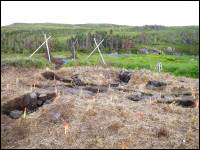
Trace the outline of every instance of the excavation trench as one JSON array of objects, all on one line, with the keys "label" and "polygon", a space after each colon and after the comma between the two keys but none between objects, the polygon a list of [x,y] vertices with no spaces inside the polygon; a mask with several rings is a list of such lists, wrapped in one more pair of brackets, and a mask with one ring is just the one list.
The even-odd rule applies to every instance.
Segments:
[{"label": "excavation trench", "polygon": [[[175,103],[183,107],[193,107],[195,106],[195,102],[193,98],[194,97],[191,97],[192,93],[188,90],[190,89],[185,89],[184,87],[172,89],[172,92],[166,95],[166,94],[162,95],[162,96],[158,93],[156,94],[140,92],[133,92],[136,90],[132,89],[121,88],[120,89],[119,84],[126,84],[129,82],[132,73],[127,71],[120,71],[118,75],[118,81],[109,85],[101,85],[89,84],[84,82],[80,79],[79,79],[78,75],[73,76],[70,78],[64,78],[54,73],[50,71],[42,73],[43,77],[49,80],[57,80],[61,81],[65,83],[70,83],[70,85],[61,85],[57,86],[57,89],[65,94],[77,95],[77,94],[81,93],[82,96],[93,96],[97,93],[105,93],[107,92],[109,87],[114,89],[117,90],[125,92],[130,92],[134,94],[131,94],[126,98],[132,101],[137,101],[153,99],[158,99],[159,104],[160,103],[164,103],[168,104]],[[146,84],[145,88],[150,90],[157,91],[161,91],[165,90],[168,85],[166,82],[154,80],[149,80]],[[49,91],[53,91],[55,89],[53,86],[46,88],[45,89]]]},{"label": "excavation trench", "polygon": [[26,113],[29,114],[38,110],[38,108],[43,106],[45,104],[50,104],[56,98],[56,94],[55,92],[47,93],[43,93],[31,92],[33,93],[28,93],[26,94],[9,101],[9,102],[4,104],[2,107],[2,113],[7,115],[13,119],[17,119],[21,117],[26,107]]},{"label": "excavation trench", "polygon": [[46,90],[51,91],[55,90],[55,87],[60,91],[64,93],[65,94],[77,95],[78,94],[81,92],[87,96],[89,96],[87,95],[93,96],[97,93],[102,93],[107,92],[108,88],[115,88],[119,86],[119,83],[114,83],[107,85],[99,85],[88,83],[83,82],[81,79],[79,79],[78,75],[73,76],[70,78],[65,78],[58,75],[53,72],[50,71],[42,73],[42,75],[45,79],[50,80],[55,80],[60,81],[65,83],[57,85],[52,86],[52,85],[46,87],[42,87]]},{"label": "excavation trench", "polygon": [[56,80],[61,81],[61,84],[54,86],[56,85],[36,85],[36,87],[45,91],[48,91],[48,93],[44,93],[34,92],[25,94],[10,101],[2,106],[2,113],[7,115],[8,116],[13,119],[17,119],[21,117],[24,112],[24,111],[26,107],[26,111],[27,115],[38,110],[38,108],[43,106],[45,104],[49,104],[53,102],[53,101],[56,97],[56,92],[55,90],[62,93],[62,94],[71,95],[92,96],[96,95],[98,93],[102,93],[107,92],[107,91],[109,87],[113,87],[114,88],[119,86],[118,82],[113,84],[107,85],[101,85],[89,84],[85,83],[78,78],[78,76],[73,76],[70,78],[64,78],[59,76],[53,72],[49,71],[46,72],[42,73],[42,75],[45,79],[50,80]]},{"label": "excavation trench", "polygon": [[[37,111],[39,107],[41,107],[45,104],[49,104],[57,97],[55,89],[63,94],[70,95],[93,96],[94,96],[98,93],[106,93],[110,87],[116,90],[133,93],[126,98],[132,101],[139,101],[147,99],[157,99],[159,95],[151,94],[152,93],[137,92],[135,93],[133,89],[125,89],[118,87],[120,83],[126,84],[129,82],[131,74],[130,72],[120,72],[118,78],[118,82],[107,85],[103,85],[89,84],[84,82],[76,75],[69,78],[65,78],[58,75],[51,71],[48,71],[41,74],[45,79],[50,80],[57,80],[62,82],[57,85],[38,85],[39,89],[49,92],[45,93],[34,92],[23,95],[12,100],[2,106],[2,113],[5,114],[14,119],[17,119],[21,117],[26,107],[27,114]],[[163,95],[160,97],[158,102],[163,103],[171,103],[175,102],[179,105],[186,107],[194,107],[195,102],[193,98],[191,97],[191,93],[186,89],[183,88],[179,89],[173,89],[173,92],[168,95]],[[146,88],[156,91],[157,89],[162,90],[166,88],[167,84],[163,82],[155,81],[147,81]],[[174,99],[178,97],[180,99]]]}]

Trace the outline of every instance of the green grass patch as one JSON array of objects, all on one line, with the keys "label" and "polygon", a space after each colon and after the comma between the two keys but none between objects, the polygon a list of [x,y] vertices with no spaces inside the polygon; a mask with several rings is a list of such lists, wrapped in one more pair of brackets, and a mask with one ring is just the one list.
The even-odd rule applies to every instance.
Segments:
[{"label": "green grass patch", "polygon": [[[107,54],[103,54],[105,60],[107,64],[107,65],[121,68],[132,69],[148,69],[155,72],[157,71],[155,67],[159,60],[163,64],[163,68],[162,72],[165,72],[170,73],[176,76],[182,76],[194,78],[199,78],[199,56],[183,55],[184,56],[166,55],[149,55],[135,54],[123,55],[119,55],[115,57]],[[48,66],[52,66],[52,65],[48,63],[48,61],[44,58],[42,53],[37,53],[39,54],[36,54],[30,59],[27,57],[31,54],[2,54],[1,59],[1,64],[4,65],[8,65],[18,67],[30,67],[43,68]],[[86,59],[88,55],[88,54],[79,52],[78,55],[79,59],[75,61],[69,61],[66,65],[65,63],[64,67],[75,66],[90,66],[103,64],[101,59],[98,53],[97,52],[92,55],[87,61]],[[53,56],[58,57],[65,58],[71,55],[72,54],[68,51],[64,52],[60,52],[56,52],[52,53]]]},{"label": "green grass patch", "polygon": [[[22,67],[31,68],[31,67],[38,68],[43,68],[51,65],[45,60],[46,59],[39,57],[38,59],[38,57],[29,59],[28,56],[24,55],[21,54],[20,56],[19,54],[15,56],[13,55],[3,55],[3,57],[1,59],[1,65],[4,66]],[[6,56],[8,57],[5,57]]]}]

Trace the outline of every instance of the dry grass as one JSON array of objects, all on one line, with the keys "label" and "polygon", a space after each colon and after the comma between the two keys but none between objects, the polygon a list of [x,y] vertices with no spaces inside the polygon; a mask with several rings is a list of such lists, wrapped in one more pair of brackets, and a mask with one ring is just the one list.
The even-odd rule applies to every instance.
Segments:
[{"label": "dry grass", "polygon": [[[1,126],[1,133],[2,148],[37,148],[41,149],[48,148],[52,149],[57,148],[65,149],[70,148],[78,149],[79,148],[108,148],[125,149],[132,148],[137,149],[146,148],[178,148],[182,149],[195,148],[199,148],[199,114],[196,108],[185,108],[171,104],[167,104],[157,103],[156,99],[134,102],[126,98],[133,91],[125,92],[111,88],[106,92],[99,93],[92,96],[78,93],[74,95],[63,93],[59,89],[58,85],[63,83],[57,81],[57,87],[58,93],[61,92],[57,99],[52,103],[41,107],[35,112],[23,118],[15,120],[11,119],[2,113]],[[1,72],[1,89],[1,105],[11,100],[26,93],[30,90],[30,85],[36,84],[43,87],[49,85],[55,85],[55,81],[46,80],[39,74],[44,70],[32,70],[10,68]],[[157,91],[151,91],[145,88],[146,82],[150,79],[159,79],[164,80],[169,83],[167,88],[160,93],[163,94],[168,92],[175,87],[184,87],[190,89],[190,87],[198,88],[198,79],[176,78],[167,74],[158,75],[145,70],[134,71],[130,81],[127,85],[121,84],[120,88],[154,93]],[[107,85],[116,82],[119,69],[98,67],[79,67],[75,68],[71,67],[69,68],[63,68],[54,72],[65,77],[71,77],[72,75],[79,74],[81,80],[85,82],[101,85]],[[36,86],[33,91],[45,91],[45,89]],[[60,113],[59,119],[55,119],[51,114]],[[180,83],[180,79],[185,81]],[[9,89],[6,88],[9,83]],[[53,87],[52,91],[56,90]],[[17,77],[19,80],[16,82]]]}]

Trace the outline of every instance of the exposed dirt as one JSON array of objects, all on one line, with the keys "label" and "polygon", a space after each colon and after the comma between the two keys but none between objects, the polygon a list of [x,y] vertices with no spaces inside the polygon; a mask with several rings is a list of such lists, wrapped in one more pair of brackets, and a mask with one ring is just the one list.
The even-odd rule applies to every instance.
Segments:
[{"label": "exposed dirt", "polygon": [[[1,134],[2,148],[65,148],[115,148],[119,149],[124,148],[181,148],[199,148],[199,112],[197,106],[199,80],[186,78],[177,78],[168,74],[159,74],[144,70],[123,71],[110,67],[78,67],[62,68],[58,70],[52,70],[20,69],[10,68],[1,68]],[[24,112],[25,107],[27,111],[26,117],[19,112]]]}]

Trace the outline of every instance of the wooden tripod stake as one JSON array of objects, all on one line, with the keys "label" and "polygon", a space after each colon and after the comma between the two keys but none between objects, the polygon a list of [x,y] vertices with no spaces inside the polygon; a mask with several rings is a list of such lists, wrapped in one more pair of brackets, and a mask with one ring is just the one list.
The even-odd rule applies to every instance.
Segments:
[{"label": "wooden tripod stake", "polygon": [[96,46],[96,47],[90,54],[86,59],[86,60],[93,54],[96,49],[98,49],[99,52],[102,60],[104,64],[106,64],[103,57],[99,48],[100,44],[105,40],[103,39],[98,45],[97,43],[95,37],[94,39]]}]

